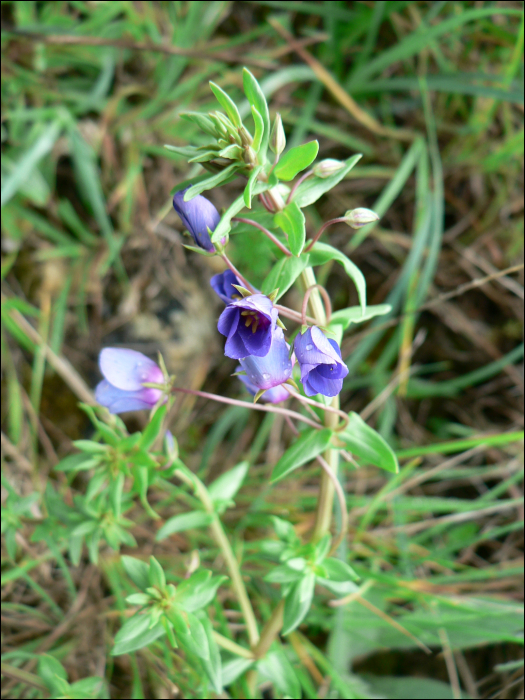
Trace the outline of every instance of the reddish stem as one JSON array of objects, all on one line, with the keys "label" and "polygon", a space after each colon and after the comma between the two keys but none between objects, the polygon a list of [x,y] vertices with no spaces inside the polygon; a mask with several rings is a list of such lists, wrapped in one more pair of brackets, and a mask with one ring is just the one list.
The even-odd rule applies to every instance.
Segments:
[{"label": "reddish stem", "polygon": [[220,255],[229,268],[238,279],[244,287],[253,293],[257,293],[257,291],[241,274],[235,267],[228,258],[224,252]]},{"label": "reddish stem", "polygon": [[333,224],[347,221],[345,217],[340,217],[328,221],[321,227],[315,236],[304,249],[303,253],[310,251],[313,246],[318,240],[322,234],[329,226]]},{"label": "reddish stem", "polygon": [[293,186],[287,198],[286,203],[287,205],[291,202],[294,195],[298,187],[309,177],[314,174],[314,170],[310,170],[303,174],[297,181]]},{"label": "reddish stem", "polygon": [[198,396],[219,402],[261,411],[279,413],[285,416],[289,416],[297,420],[299,420],[317,429],[323,429],[323,425],[308,418],[294,411],[272,405],[265,405],[257,403],[256,404],[221,396],[206,392],[178,387],[172,387],[172,391]]},{"label": "reddish stem", "polygon": [[[332,312],[331,303],[329,296],[327,292],[323,286],[319,284],[316,284],[309,287],[306,291],[303,300],[301,312],[301,318],[303,326],[306,325],[306,310],[310,295],[314,289],[318,289],[320,292],[324,302],[326,321],[329,324]],[[314,325],[317,325],[317,322],[314,322]]]},{"label": "reddish stem", "polygon": [[269,231],[263,226],[257,222],[252,220],[241,217],[233,217],[231,221],[237,221],[245,223],[253,226],[263,232],[288,258],[292,255],[290,251]]}]

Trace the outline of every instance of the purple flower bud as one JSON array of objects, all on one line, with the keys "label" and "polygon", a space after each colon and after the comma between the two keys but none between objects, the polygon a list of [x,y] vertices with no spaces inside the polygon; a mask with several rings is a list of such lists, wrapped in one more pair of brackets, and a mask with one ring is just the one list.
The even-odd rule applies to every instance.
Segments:
[{"label": "purple flower bud", "polygon": [[222,273],[213,276],[210,281],[210,284],[221,300],[228,304],[240,297],[239,291],[232,286],[234,284],[242,286],[241,283],[236,276],[231,270],[227,270]]},{"label": "purple flower bud", "polygon": [[190,188],[188,187],[183,190],[176,192],[173,197],[173,205],[184,225],[188,229],[196,244],[209,252],[214,252],[214,247],[212,243],[208,231],[208,227],[212,233],[219,223],[221,216],[213,204],[203,196],[198,195],[189,201],[184,201],[184,193]]},{"label": "purple flower bud", "polygon": [[95,397],[98,403],[106,407],[112,413],[119,413],[128,411],[152,408],[162,396],[162,390],[143,386],[143,383],[164,383],[164,375],[156,363],[141,353],[130,349],[120,348],[104,348],[101,352],[99,358],[99,365],[104,378],[97,386],[95,390]]},{"label": "purple flower bud", "polygon": [[251,384],[255,386],[257,390],[267,390],[277,386],[284,382],[290,377],[292,370],[292,362],[289,356],[289,346],[286,342],[281,328],[276,327],[273,333],[271,345],[269,352],[263,357],[250,355],[240,360],[240,364]]},{"label": "purple flower bud", "polygon": [[[259,400],[263,402],[274,403],[279,403],[290,397],[290,395],[286,389],[281,385],[266,390]],[[259,391],[255,385],[251,383],[246,375],[239,375],[238,377],[246,387],[249,393],[253,396]],[[240,364],[236,370],[241,370]]]},{"label": "purple flower bud", "polygon": [[304,334],[296,336],[294,346],[295,353],[301,369],[301,379],[306,396],[320,394],[331,397],[339,394],[342,388],[343,379],[348,373],[348,368],[342,360],[339,346],[334,340],[328,339],[318,327],[314,326],[307,330]]},{"label": "purple flower bud", "polygon": [[264,357],[270,350],[273,333],[276,327],[278,312],[269,298],[262,294],[254,294],[229,304],[219,317],[218,326],[219,332],[227,337],[225,348],[225,355],[234,359],[239,359],[254,355],[258,357]]}]

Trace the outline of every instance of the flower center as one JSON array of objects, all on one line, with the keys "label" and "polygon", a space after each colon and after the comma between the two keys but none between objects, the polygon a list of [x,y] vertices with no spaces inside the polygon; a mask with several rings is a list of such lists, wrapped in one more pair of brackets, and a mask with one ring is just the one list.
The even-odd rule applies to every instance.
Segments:
[{"label": "flower center", "polygon": [[245,327],[251,327],[252,333],[254,334],[259,326],[260,320],[259,314],[255,311],[249,310],[245,310],[241,312],[241,316],[245,317]]}]

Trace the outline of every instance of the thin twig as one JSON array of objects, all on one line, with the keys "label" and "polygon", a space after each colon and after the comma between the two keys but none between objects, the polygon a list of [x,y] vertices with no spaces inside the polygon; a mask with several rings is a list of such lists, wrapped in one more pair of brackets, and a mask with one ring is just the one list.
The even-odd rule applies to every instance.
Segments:
[{"label": "thin twig", "polygon": [[343,411],[316,401],[297,393],[287,384],[281,385],[286,389],[291,396],[304,404],[308,404],[324,411],[336,414],[344,420],[344,424],[335,430],[343,430],[348,425],[349,419],[348,415]]},{"label": "thin twig", "polygon": [[247,402],[217,395],[211,393],[179,387],[172,387],[173,391],[202,397],[219,402],[242,407],[254,410],[277,413],[290,416],[296,420],[299,420],[317,429],[321,429],[324,427],[322,424],[309,419],[301,414],[291,410],[279,407]]},{"label": "thin twig", "polygon": [[345,536],[348,528],[348,511],[347,511],[345,495],[341,485],[338,479],[324,458],[319,454],[316,459],[333,483],[338,499],[341,511],[341,528],[339,533],[332,543],[329,555],[330,556],[335,553]]},{"label": "thin twig", "polygon": [[[292,200],[295,193],[300,185],[308,178],[314,174],[314,170],[309,170],[300,177],[293,186],[286,200],[286,205],[288,205]],[[274,168],[276,164],[275,162]]]},{"label": "thin twig", "polygon": [[291,252],[267,229],[263,226],[257,222],[250,219],[245,218],[241,217],[233,217],[231,221],[237,221],[245,223],[253,226],[258,229],[266,235],[287,257],[291,257]]},{"label": "thin twig", "polygon": [[322,234],[327,228],[333,224],[338,223],[342,223],[347,221],[346,217],[339,217],[328,221],[323,224],[313,239],[311,239],[306,247],[305,246],[304,252],[309,252],[314,245],[319,239]]},{"label": "thin twig", "polygon": [[306,311],[309,299],[311,294],[314,289],[318,289],[323,299],[325,309],[326,323],[329,325],[332,313],[332,308],[329,296],[325,288],[321,285],[316,283],[316,284],[309,286],[306,290],[301,309],[301,314],[302,326],[306,325]]}]

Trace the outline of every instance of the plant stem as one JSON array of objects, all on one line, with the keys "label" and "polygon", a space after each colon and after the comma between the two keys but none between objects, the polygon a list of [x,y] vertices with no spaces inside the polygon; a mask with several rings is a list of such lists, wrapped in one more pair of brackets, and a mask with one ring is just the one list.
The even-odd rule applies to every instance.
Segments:
[{"label": "plant stem", "polygon": [[239,604],[246,624],[250,646],[255,647],[259,641],[258,625],[240,572],[239,566],[230,544],[204,484],[195,474],[189,475],[185,474],[183,470],[177,468],[175,475],[185,483],[192,486],[195,490],[197,496],[202,503],[206,511],[214,517],[210,526],[213,535],[224,557]]},{"label": "plant stem", "polygon": [[263,226],[257,222],[247,218],[241,217],[233,217],[231,221],[236,221],[245,223],[253,226],[261,231],[288,257],[292,255],[290,251],[267,229]]},{"label": "plant stem", "polygon": [[284,600],[281,600],[273,611],[271,616],[263,628],[259,642],[253,651],[255,658],[263,658],[269,649],[282,627],[283,622]]},{"label": "plant stem", "polygon": [[[333,482],[327,472],[323,470],[321,480],[315,526],[312,536],[312,541],[319,541],[329,530],[332,517],[335,490]],[[309,298],[311,310],[319,325],[324,326],[326,322],[326,316],[319,290],[314,288]],[[324,454],[324,458],[333,475],[337,476],[339,459],[338,450],[329,448]],[[305,290],[317,284],[314,272],[311,267],[307,267],[302,274]],[[338,417],[336,412],[325,411],[324,423],[326,427],[333,429],[337,428]],[[332,398],[331,407],[339,411],[339,396]]]},{"label": "plant stem", "polygon": [[241,646],[235,642],[215,631],[213,631],[213,636],[218,645],[236,655],[248,659],[253,659],[254,655],[252,651]]}]

